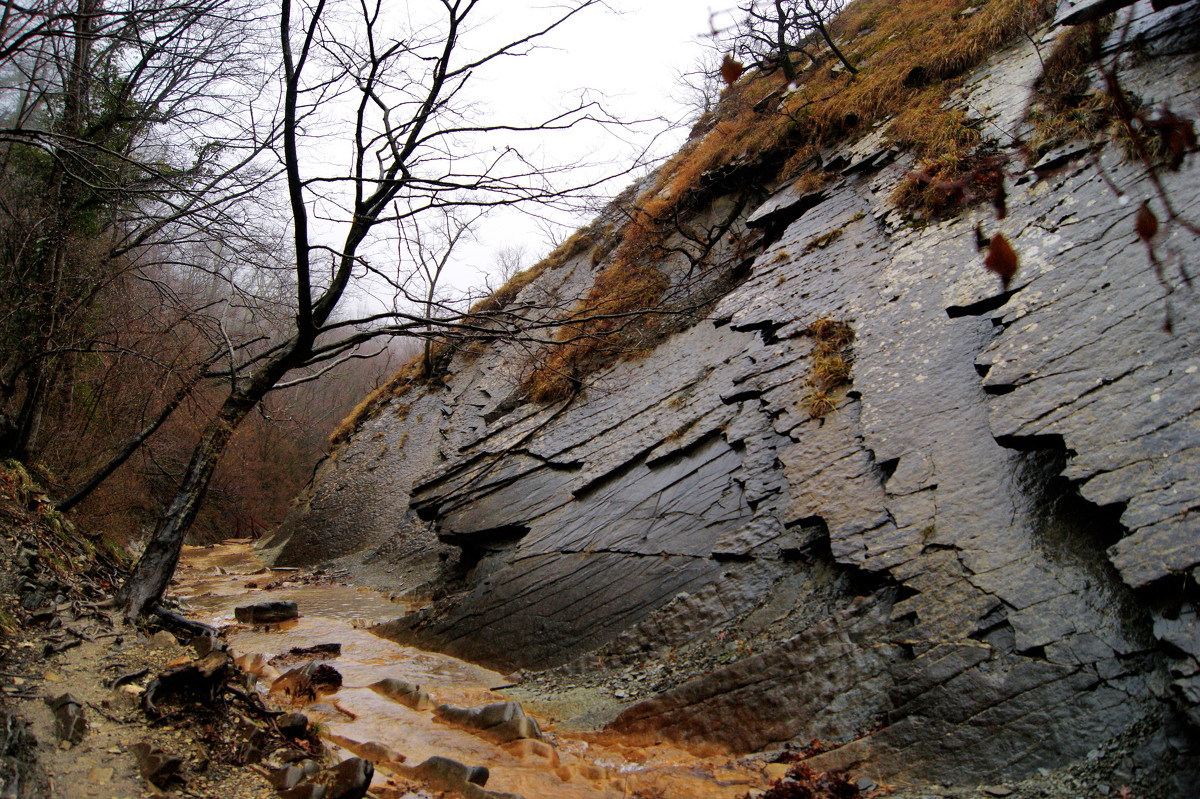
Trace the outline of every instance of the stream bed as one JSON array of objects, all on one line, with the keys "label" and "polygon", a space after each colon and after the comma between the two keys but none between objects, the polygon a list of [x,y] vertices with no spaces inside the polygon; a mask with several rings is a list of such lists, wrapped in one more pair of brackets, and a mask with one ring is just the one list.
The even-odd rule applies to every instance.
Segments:
[{"label": "stream bed", "polygon": [[[313,658],[287,655],[293,649],[335,643],[341,646],[340,656],[321,658],[340,673],[344,684],[335,692],[299,700],[295,706],[320,725],[321,736],[347,756],[356,755],[372,760],[377,767],[371,791],[382,797],[405,796],[406,787],[421,784],[410,768],[436,755],[490,770],[486,791],[539,799],[735,799],[781,775],[783,767],[747,761],[721,754],[703,757],[663,743],[641,745],[609,735],[562,728],[531,704],[528,713],[540,724],[543,740],[521,739],[502,744],[467,726],[447,722],[432,710],[414,710],[367,687],[389,677],[420,686],[436,704],[472,708],[511,700],[504,692],[511,682],[505,675],[444,655],[395,643],[371,634],[368,627],[416,609],[374,590],[341,584],[286,582],[295,572],[266,570],[248,541],[232,541],[209,547],[185,547],[172,591],[193,617],[224,630],[231,650],[243,663],[256,662],[262,691],[268,691],[274,677]],[[251,628],[234,623],[234,607],[272,600],[294,600],[301,618],[266,628]]]}]

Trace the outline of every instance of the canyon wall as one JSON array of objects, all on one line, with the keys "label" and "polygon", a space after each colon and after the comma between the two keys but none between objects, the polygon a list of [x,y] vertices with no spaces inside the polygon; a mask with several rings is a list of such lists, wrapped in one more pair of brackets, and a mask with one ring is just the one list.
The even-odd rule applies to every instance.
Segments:
[{"label": "canyon wall", "polygon": [[[453,356],[442,380],[389,400],[321,467],[308,494],[267,544],[278,563],[396,563],[396,587],[431,595],[431,607],[384,626],[380,633],[502,668],[573,670],[660,662],[688,645],[737,639],[745,650],[623,710],[610,728],[750,750],[819,738],[836,746],[817,761],[889,778],[978,782],[1064,765],[1139,725],[1157,730],[1156,767],[1185,774],[1187,725],[1200,724],[1200,592],[1200,302],[1185,275],[1200,278],[1200,238],[1166,219],[1154,244],[1161,277],[1135,232],[1134,215],[1142,201],[1168,197],[1179,217],[1200,221],[1200,160],[1190,155],[1180,171],[1146,170],[1119,147],[1068,146],[1027,165],[1017,149],[1031,90],[1055,32],[1045,29],[991,57],[952,98],[1009,157],[1007,217],[984,205],[939,222],[914,224],[890,199],[915,163],[889,142],[886,123],[822,157],[825,186],[758,185],[744,207],[724,193],[696,213],[693,226],[741,213],[702,275],[682,256],[658,265],[675,283],[712,300],[700,318],[647,351],[588,376],[580,393],[549,406],[524,401],[521,385],[531,366],[528,347],[502,340]],[[1142,19],[1146,51],[1121,80],[1147,104],[1200,120],[1200,59],[1195,55],[1196,2]],[[606,260],[590,248],[528,284],[514,302],[583,296]],[[815,407],[814,356],[830,324],[848,326],[849,379]],[[983,268],[977,240],[999,232],[1012,242],[1020,267],[1008,288]]]}]

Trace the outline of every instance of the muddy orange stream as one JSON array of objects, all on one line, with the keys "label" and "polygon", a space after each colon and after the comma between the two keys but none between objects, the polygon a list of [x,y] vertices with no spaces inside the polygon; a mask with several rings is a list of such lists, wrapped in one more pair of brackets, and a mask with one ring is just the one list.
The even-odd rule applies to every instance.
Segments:
[{"label": "muddy orange stream", "polygon": [[[185,547],[173,591],[195,617],[217,626],[232,625],[235,606],[270,600],[295,600],[302,618],[268,631],[232,627],[226,636],[236,655],[259,653],[267,660],[296,648],[339,642],[342,655],[329,662],[343,675],[342,689],[306,705],[305,713],[324,724],[325,738],[345,751],[378,761],[374,787],[382,789],[404,769],[371,754],[391,749],[412,767],[435,754],[491,770],[486,790],[519,794],[529,799],[623,799],[640,795],[677,799],[733,799],[768,783],[766,772],[728,757],[701,758],[667,745],[639,747],[615,739],[597,743],[593,737],[556,729],[546,718],[538,718],[549,746],[524,740],[498,746],[470,730],[444,722],[432,712],[413,710],[366,688],[383,678],[396,678],[426,689],[435,703],[471,707],[509,699],[494,689],[507,683],[503,675],[451,657],[397,644],[372,635],[365,626],[401,615],[412,608],[375,591],[343,585],[283,584],[267,590],[262,587],[288,576],[287,572],[266,571],[246,541],[203,548]],[[259,677],[265,691],[276,672],[268,666]]]}]

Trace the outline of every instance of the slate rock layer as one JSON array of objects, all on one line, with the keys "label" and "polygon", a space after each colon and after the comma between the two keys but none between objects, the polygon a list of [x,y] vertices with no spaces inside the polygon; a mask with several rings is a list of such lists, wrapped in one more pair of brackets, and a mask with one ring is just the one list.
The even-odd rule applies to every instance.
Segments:
[{"label": "slate rock layer", "polygon": [[[702,320],[644,355],[593,375],[582,395],[544,408],[519,401],[523,350],[501,342],[479,356],[455,358],[445,387],[393,400],[340,451],[271,545],[296,561],[328,539],[332,551],[412,551],[436,541],[456,554],[431,584],[432,607],[380,627],[380,633],[507,669],[647,662],[719,631],[767,642],[742,658],[624,710],[613,728],[748,750],[816,738],[838,745],[822,762],[888,780],[986,781],[1017,778],[1071,762],[1130,729],[1185,724],[1145,757],[1146,769],[1167,769],[1181,797],[1195,765],[1184,750],[1200,719],[1200,621],[1196,613],[1200,537],[1200,301],[1176,272],[1160,283],[1135,232],[1133,211],[1158,190],[1116,147],[1099,153],[1103,176],[1083,151],[1052,174],[1025,172],[1014,149],[1005,220],[984,207],[936,224],[913,226],[888,199],[914,164],[874,134],[824,158],[835,177],[819,194],[765,186],[736,232],[761,247],[741,279]],[[1029,90],[1040,71],[1044,31],[996,56],[968,76],[955,99],[1003,148],[1022,127]],[[1200,65],[1193,54],[1152,57],[1122,78],[1145,102],[1200,114]],[[813,382],[814,322],[825,318],[851,325],[850,383],[833,393],[833,411],[814,418],[806,396]],[[516,300],[583,295],[596,268],[587,253],[531,283]],[[982,266],[975,226],[1010,240],[1021,262],[1007,291]],[[1200,220],[1200,160],[1193,155],[1179,172],[1158,175],[1181,216]],[[1197,242],[1176,225],[1156,244],[1194,274]],[[696,279],[687,262],[660,265],[675,282]],[[741,267],[733,245],[717,252],[723,269]],[[363,505],[338,518],[339,492]]]}]

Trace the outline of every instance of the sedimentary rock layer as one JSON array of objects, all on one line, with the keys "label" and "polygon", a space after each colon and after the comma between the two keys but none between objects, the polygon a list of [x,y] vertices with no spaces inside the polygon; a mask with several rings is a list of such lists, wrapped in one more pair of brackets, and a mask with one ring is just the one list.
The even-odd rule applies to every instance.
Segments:
[{"label": "sedimentary rock layer", "polygon": [[[282,552],[298,560],[360,549],[396,534],[415,550],[435,539],[459,552],[458,571],[440,579],[449,599],[384,627],[382,633],[499,666],[540,668],[607,657],[653,657],[717,630],[765,630],[764,608],[775,618],[769,647],[624,711],[613,728],[752,749],[817,737],[843,746],[822,757],[831,765],[857,764],[877,776],[965,779],[1019,776],[1078,757],[1140,720],[1178,711],[1200,722],[1200,625],[1193,602],[1200,546],[1200,303],[1181,273],[1195,274],[1198,240],[1180,225],[1166,225],[1154,248],[1166,268],[1160,280],[1132,223],[1138,204],[1167,194],[1180,216],[1200,220],[1200,167],[1193,156],[1180,172],[1149,173],[1114,147],[1065,155],[1055,173],[1026,168],[1014,143],[1047,40],[1044,33],[995,57],[968,79],[955,101],[1011,156],[1007,218],[985,207],[930,225],[911,225],[889,199],[913,162],[887,148],[881,131],[824,159],[836,178],[818,194],[773,186],[747,208],[746,221],[763,246],[742,280],[698,323],[640,357],[593,375],[579,396],[545,407],[520,402],[519,381],[528,363],[515,345],[455,360],[445,387],[401,398],[366,425],[321,473],[306,508],[288,523]],[[1123,78],[1144,102],[1200,116],[1200,61],[1187,55],[1153,58]],[[853,330],[851,383],[832,394],[833,411],[812,416],[814,321],[843,321]],[[976,239],[999,232],[1013,242],[1021,267],[1007,289],[982,268]],[[595,268],[585,254],[524,289],[579,296]],[[686,265],[665,266],[678,282]]]}]

